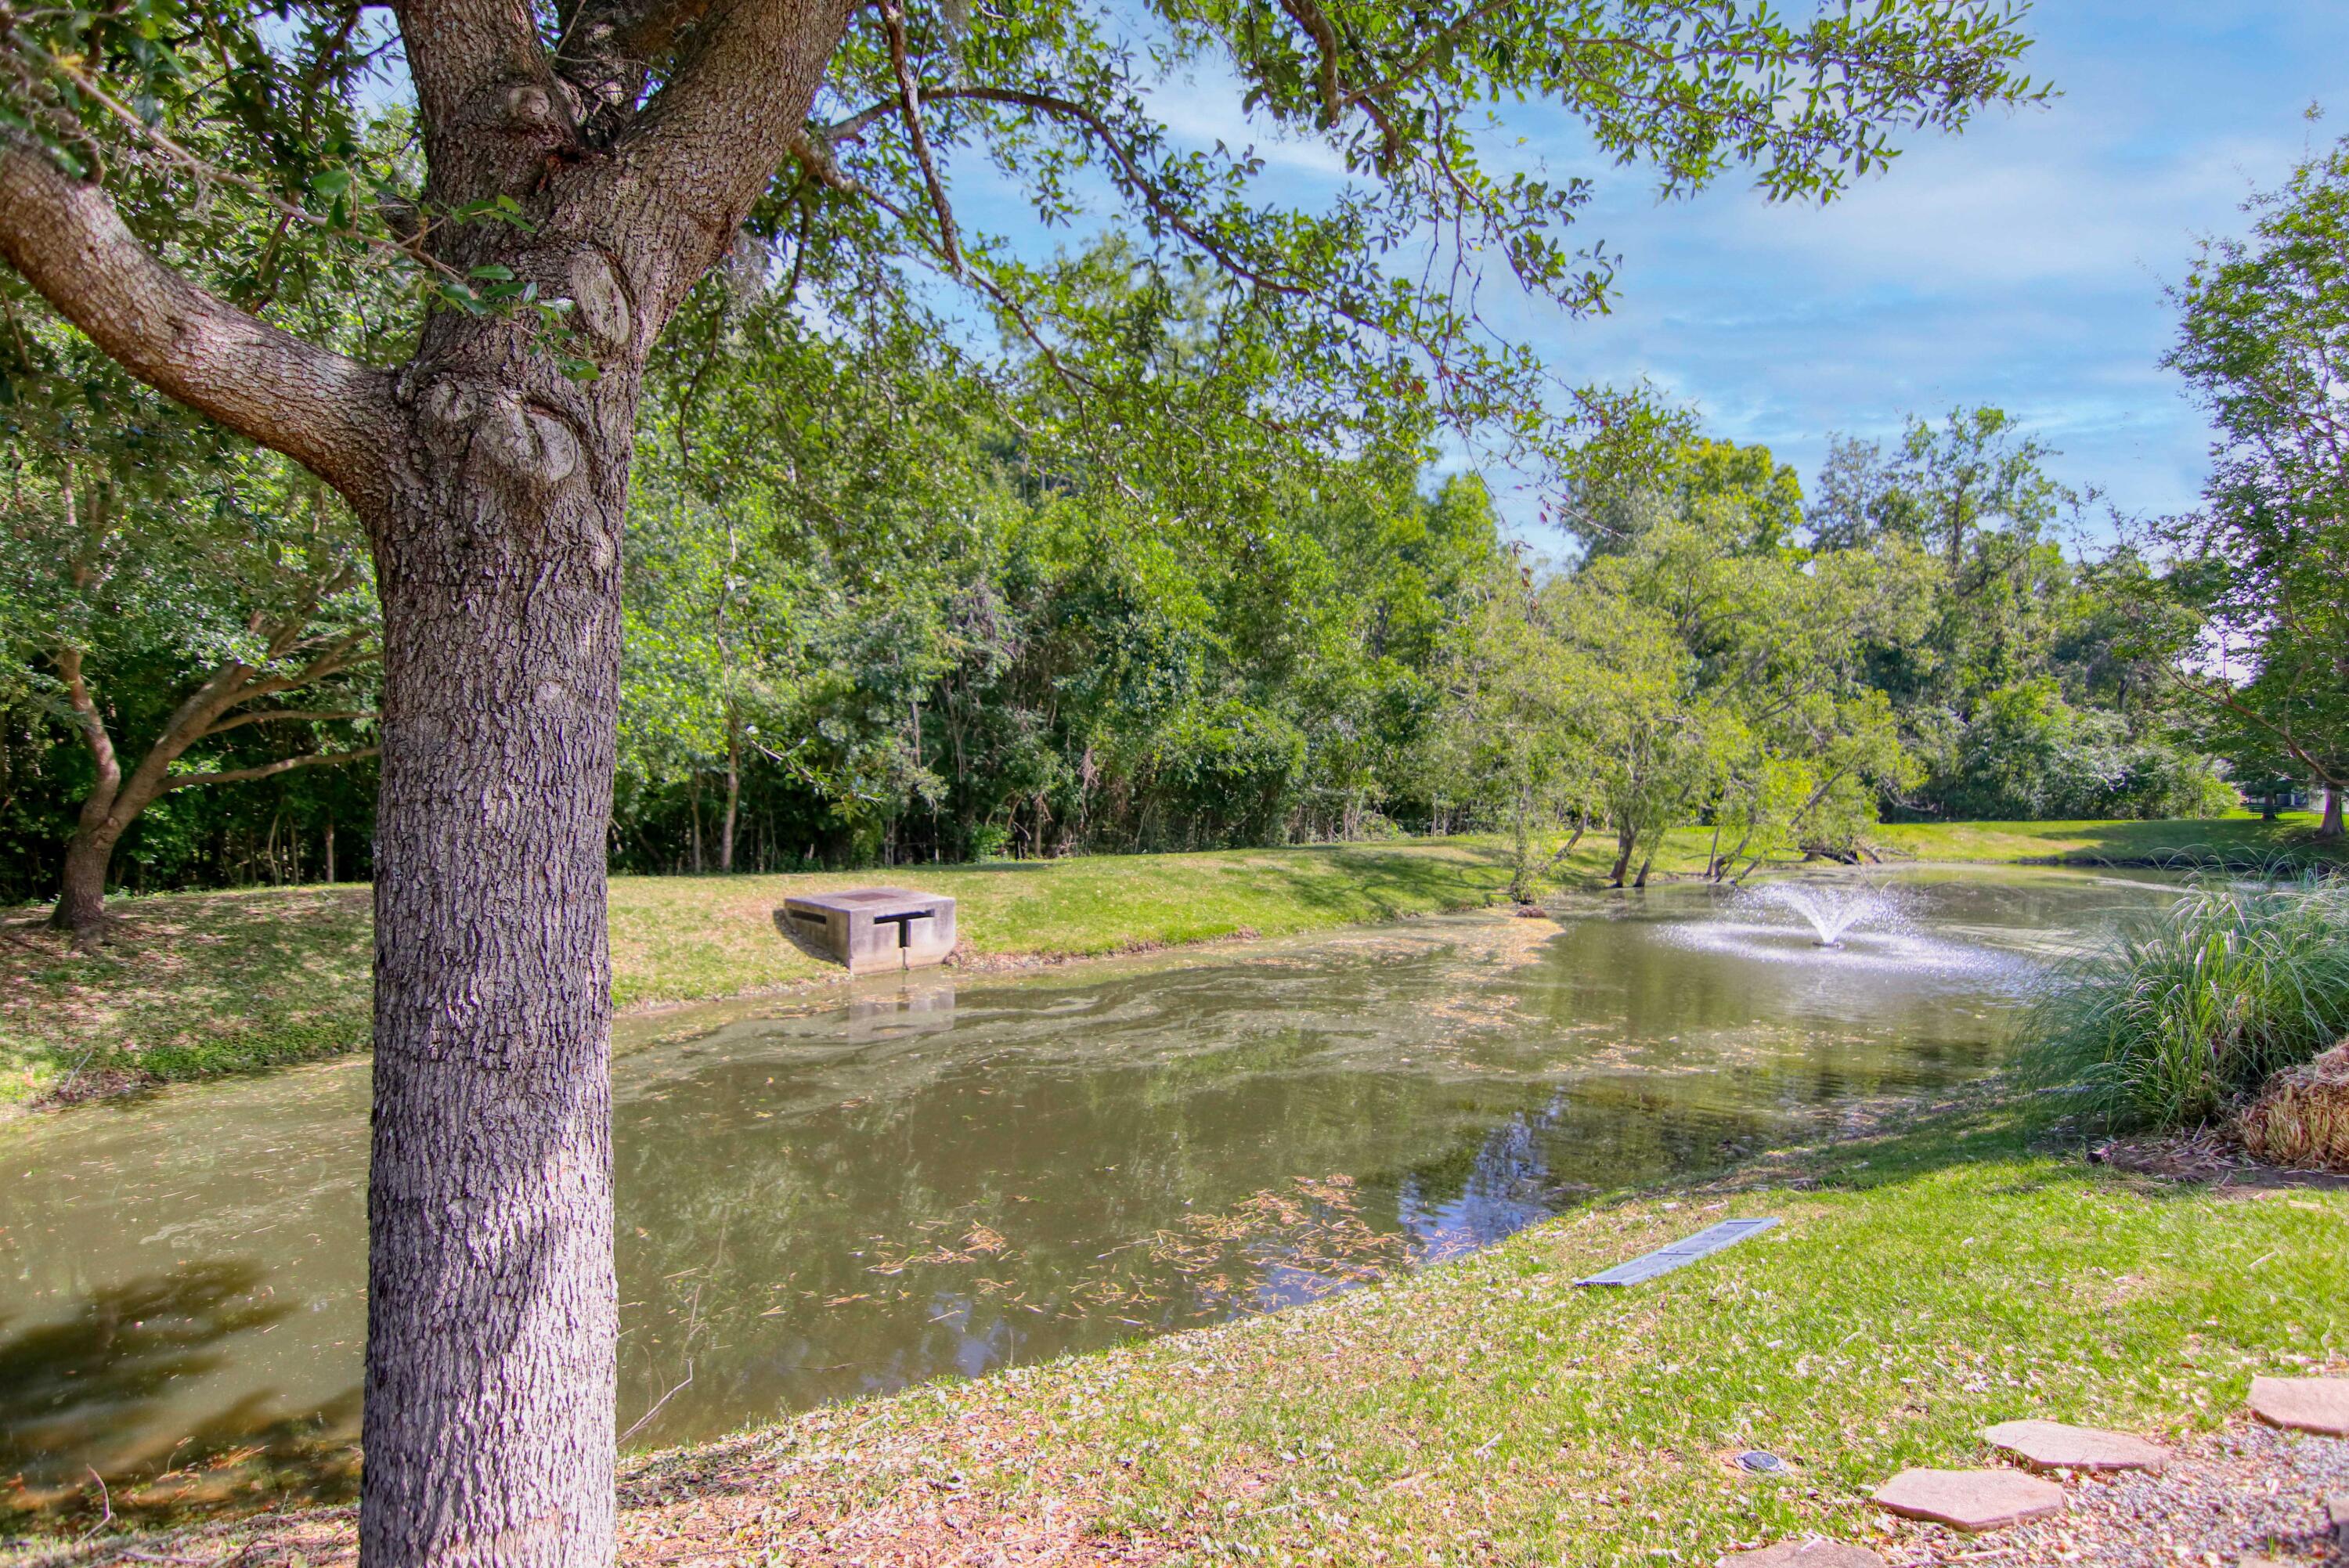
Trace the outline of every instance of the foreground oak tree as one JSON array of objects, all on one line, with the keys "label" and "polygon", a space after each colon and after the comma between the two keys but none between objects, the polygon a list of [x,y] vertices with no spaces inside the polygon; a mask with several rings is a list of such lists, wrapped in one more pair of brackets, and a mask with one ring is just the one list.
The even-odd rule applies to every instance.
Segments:
[{"label": "foreground oak tree", "polygon": [[[382,610],[381,789],[362,1558],[370,1564],[600,1564],[614,1555],[614,1356],[605,871],[620,651],[620,532],[647,358],[699,278],[731,255],[766,287],[796,290],[809,256],[863,252],[889,280],[926,261],[1047,362],[1087,325],[1001,239],[966,232],[949,200],[957,163],[984,157],[1030,190],[1040,226],[1105,200],[1152,248],[1205,260],[1221,284],[1225,330],[1347,400],[1423,396],[1454,423],[1537,438],[1546,385],[1539,363],[1480,325],[1476,288],[1487,278],[1576,313],[1604,303],[1609,263],[1568,237],[1588,184],[1546,175],[1516,138],[1554,134],[1583,161],[1642,161],[1675,193],[1743,165],[1774,198],[1826,198],[1888,160],[1898,131],[1955,129],[1980,108],[2035,96],[2017,72],[2023,6],[2010,0],[1842,0],[1796,21],[1755,0],[1162,0],[1132,7],[883,0],[398,0],[388,15],[353,0],[113,0],[82,11],[0,1],[0,257],[129,372],[240,434],[304,463],[347,499],[368,534]],[[413,349],[395,363],[361,363],[272,325],[269,279],[305,246],[365,246],[416,278]],[[1335,150],[1349,174],[1316,206],[1278,200],[1278,172],[1245,149],[1181,142],[1156,112],[1189,75],[1236,88],[1257,119]],[[214,202],[264,213],[250,288],[199,288],[185,226]],[[406,165],[357,162],[361,106],[407,98],[416,140]]]}]

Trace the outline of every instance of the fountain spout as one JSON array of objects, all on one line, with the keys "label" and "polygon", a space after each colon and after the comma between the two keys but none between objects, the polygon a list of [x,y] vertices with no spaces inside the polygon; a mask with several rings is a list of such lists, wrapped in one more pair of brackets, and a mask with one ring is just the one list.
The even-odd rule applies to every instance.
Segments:
[{"label": "fountain spout", "polygon": [[1846,933],[1855,926],[1878,920],[1889,912],[1889,901],[1874,889],[1788,884],[1772,884],[1758,891],[1762,901],[1797,913],[1811,926],[1816,946],[1827,949],[1842,948]]}]

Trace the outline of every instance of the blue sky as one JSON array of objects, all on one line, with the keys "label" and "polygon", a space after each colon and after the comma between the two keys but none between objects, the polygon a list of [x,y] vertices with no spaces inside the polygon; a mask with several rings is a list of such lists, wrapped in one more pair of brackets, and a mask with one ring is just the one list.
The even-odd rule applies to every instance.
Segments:
[{"label": "blue sky", "polygon": [[[2183,275],[2200,235],[2240,231],[2246,195],[2276,185],[2308,151],[2349,129],[2349,0],[2041,0],[2026,28],[2038,40],[2026,68],[2063,95],[2049,107],[1991,114],[1961,137],[1914,139],[1893,166],[1831,205],[1769,205],[1734,178],[1693,199],[1660,204],[1644,172],[1592,162],[1568,119],[1538,106],[1510,108],[1507,124],[1559,173],[1590,172],[1599,181],[1586,232],[1621,254],[1621,291],[1611,315],[1578,322],[1524,301],[1485,301],[1506,330],[1534,344],[1567,382],[1628,384],[1644,377],[1698,409],[1713,434],[1766,444],[1810,478],[1834,433],[1897,438],[1905,416],[1986,402],[2003,406],[2062,454],[2054,467],[2074,487],[2099,486],[2123,511],[2149,514],[2192,505],[2206,465],[2209,428],[2159,362],[2174,325],[2162,289]],[[1295,201],[1313,205],[1340,174],[1319,145],[1278,142],[1243,120],[1228,82],[1195,78],[1158,96],[1178,139],[1256,144]],[[956,199],[985,227],[1019,233],[1014,191],[980,159],[956,166]],[[1491,474],[1513,525],[1547,552],[1559,545],[1534,521],[1535,500],[1516,475]],[[2312,124],[2304,116],[2313,101],[2341,111]]]},{"label": "blue sky", "polygon": [[[1716,433],[1767,444],[1810,476],[1832,433],[1895,436],[1905,414],[1990,401],[2008,408],[2063,453],[2054,467],[2074,486],[2100,485],[2124,511],[2158,512],[2193,505],[2206,466],[2209,429],[2159,361],[2174,328],[2163,288],[2183,276],[2199,235],[2241,230],[2240,202],[2255,188],[2273,188],[2310,150],[2349,129],[2349,6],[2337,0],[2043,1],[2033,15],[2031,71],[2063,93],[2050,108],[1998,113],[1958,138],[1915,142],[1890,170],[1827,208],[1771,205],[1734,185],[1661,206],[1623,170],[1609,179],[1588,220],[1624,257],[1622,294],[1613,316],[1579,325],[1520,315],[1516,324],[1569,379],[1624,382],[1643,375],[1699,407]],[[2344,111],[2307,121],[2311,102]]]}]

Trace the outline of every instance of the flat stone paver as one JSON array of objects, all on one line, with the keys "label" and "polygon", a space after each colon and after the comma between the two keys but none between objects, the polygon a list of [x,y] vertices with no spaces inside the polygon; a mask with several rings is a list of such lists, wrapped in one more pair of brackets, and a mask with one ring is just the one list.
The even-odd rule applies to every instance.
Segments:
[{"label": "flat stone paver", "polygon": [[1970,1532],[1995,1530],[2064,1509],[2064,1489],[2052,1482],[2013,1470],[1951,1470],[1920,1469],[1902,1472],[1874,1493],[1875,1503],[1899,1516],[1945,1524]]},{"label": "flat stone paver", "polygon": [[2131,1435],[2037,1419],[2004,1422],[1987,1429],[1982,1435],[1991,1445],[2015,1455],[2035,1468],[2108,1472],[2136,1470],[2160,1471],[2170,1455],[2161,1445]]},{"label": "flat stone paver", "polygon": [[2333,1437],[2349,1436],[2349,1378],[2296,1378],[2253,1377],[2249,1396],[2249,1408],[2257,1418],[2273,1426]]},{"label": "flat stone paver", "polygon": [[1872,1550],[1822,1539],[1781,1542],[1759,1550],[1729,1554],[1717,1560],[1716,1568],[1886,1568],[1885,1560]]}]

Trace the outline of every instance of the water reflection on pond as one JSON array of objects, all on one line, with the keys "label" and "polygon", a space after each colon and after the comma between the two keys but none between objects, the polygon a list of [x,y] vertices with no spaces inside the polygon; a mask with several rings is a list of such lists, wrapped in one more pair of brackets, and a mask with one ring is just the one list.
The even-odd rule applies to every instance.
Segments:
[{"label": "water reflection on pond", "polygon": [[[1489,1243],[1589,1191],[1704,1167],[1888,1097],[1952,1084],[1988,1068],[2039,956],[2165,890],[2150,878],[1978,872],[1898,876],[1899,920],[1854,929],[1834,952],[1763,907],[1691,886],[1577,903],[1562,924],[1479,916],[1153,962],[971,980],[932,975],[823,1011],[716,1009],[636,1024],[616,1071],[622,1421],[636,1446],[688,1439],[824,1400],[1005,1366],[1285,1304]],[[0,1143],[0,1478],[22,1473],[20,1507],[98,1469],[128,1477],[255,1444],[343,1484],[363,1334],[366,1064],[350,1063],[41,1120]]]}]

